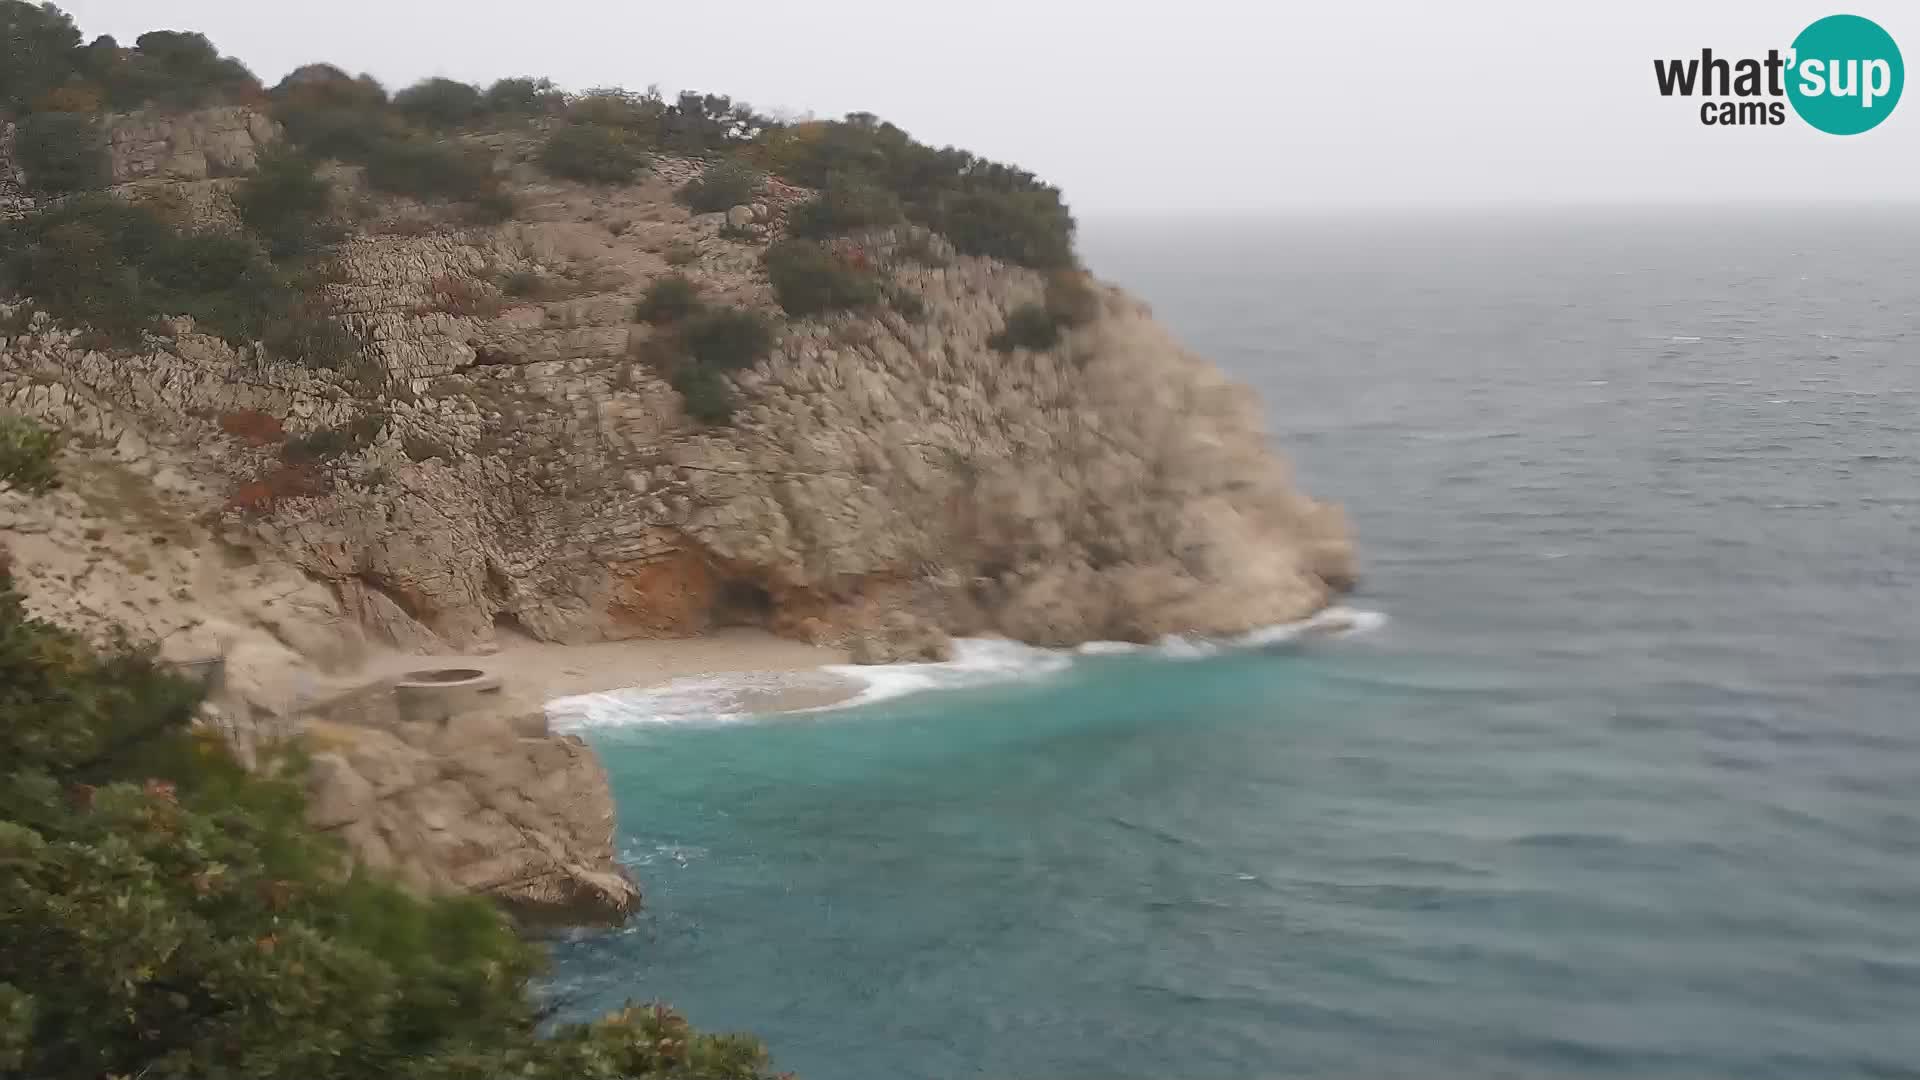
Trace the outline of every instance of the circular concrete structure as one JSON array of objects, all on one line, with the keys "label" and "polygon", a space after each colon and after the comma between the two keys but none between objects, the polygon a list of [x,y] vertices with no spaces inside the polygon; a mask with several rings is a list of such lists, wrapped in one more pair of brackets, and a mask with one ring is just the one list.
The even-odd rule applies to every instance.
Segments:
[{"label": "circular concrete structure", "polygon": [[409,672],[399,677],[393,686],[395,701],[402,719],[409,722],[423,722],[445,727],[457,722],[456,718],[463,713],[483,710],[494,703],[487,700],[487,695],[497,695],[501,687],[500,676],[475,668],[426,669]]}]

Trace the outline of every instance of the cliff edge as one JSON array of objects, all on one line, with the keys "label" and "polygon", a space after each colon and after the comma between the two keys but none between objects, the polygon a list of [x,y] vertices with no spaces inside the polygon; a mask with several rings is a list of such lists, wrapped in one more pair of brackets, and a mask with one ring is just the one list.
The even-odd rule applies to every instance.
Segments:
[{"label": "cliff edge", "polygon": [[[1254,396],[1178,345],[1139,302],[1072,269],[1044,271],[957,252],[943,236],[907,223],[851,231],[830,242],[835,259],[861,269],[878,302],[798,317],[786,313],[766,261],[814,192],[769,178],[740,206],[697,214],[674,196],[709,165],[661,155],[632,184],[584,184],[557,179],[533,165],[539,134],[509,132],[464,137],[487,154],[517,210],[504,224],[466,225],[444,208],[380,193],[354,167],[334,166],[326,177],[358,217],[332,250],[325,291],[340,320],[364,336],[364,357],[338,369],[228,340],[179,317],[136,350],[101,348],[97,335],[15,306],[0,345],[0,403],[58,425],[82,403],[150,440],[183,448],[227,486],[229,513],[336,595],[379,642],[422,652],[482,645],[502,627],[554,642],[697,634],[717,623],[748,622],[816,642],[993,632],[1040,644],[1234,632],[1312,614],[1352,579],[1349,548],[1339,512],[1299,494],[1269,448]],[[275,125],[241,107],[114,118],[109,126],[117,193],[187,214],[197,227],[230,227],[237,179],[207,177],[210,146],[237,172],[267,150]],[[752,313],[773,330],[765,355],[727,376],[735,404],[726,423],[693,419],[674,374],[681,327],[635,316],[666,279],[688,285],[706,308]],[[1073,309],[1030,345],[1006,343],[1023,311]]]},{"label": "cliff edge", "polygon": [[699,635],[717,626],[752,625],[874,662],[944,657],[948,635],[1000,634],[1042,645],[1232,633],[1312,615],[1353,581],[1342,515],[1298,492],[1268,443],[1254,395],[1175,342],[1142,303],[1079,269],[1060,192],[1018,169],[923,145],[870,116],[782,124],[714,95],[564,94],[537,80],[503,80],[485,92],[437,79],[397,94],[316,64],[267,91],[198,35],[151,35],[129,50],[102,38],[45,95],[0,101],[0,408],[61,430],[75,483],[47,503],[0,497],[0,523],[37,613],[97,635],[121,626],[189,661],[224,655],[228,682],[208,717],[246,757],[257,742],[304,732],[315,752],[310,813],[361,857],[420,890],[482,890],[534,921],[618,922],[639,900],[613,861],[607,781],[582,743],[496,724],[479,736],[395,723],[380,699],[338,694],[369,649],[484,652],[504,636],[562,643]]}]

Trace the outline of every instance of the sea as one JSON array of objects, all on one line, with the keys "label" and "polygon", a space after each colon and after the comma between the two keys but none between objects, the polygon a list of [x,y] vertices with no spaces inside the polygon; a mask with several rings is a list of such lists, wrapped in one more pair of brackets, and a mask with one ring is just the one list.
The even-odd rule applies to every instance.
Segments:
[{"label": "sea", "polygon": [[1054,651],[968,640],[951,664],[853,670],[866,690],[849,707],[785,716],[741,716],[739,680],[711,679],[555,706],[603,754],[618,797],[620,854],[646,889],[646,910],[628,927],[558,940],[547,993],[563,1018],[586,1019],[628,1001],[668,1000],[704,1029],[750,1031],[806,1080],[1193,1078],[1840,1080],[1920,1076],[1920,214],[1883,210],[1798,208],[1362,214],[1311,219],[1086,221],[1080,246],[1091,269],[1145,297],[1186,343],[1256,389],[1301,486],[1348,509],[1364,575],[1331,636],[1281,626],[1241,639]]}]

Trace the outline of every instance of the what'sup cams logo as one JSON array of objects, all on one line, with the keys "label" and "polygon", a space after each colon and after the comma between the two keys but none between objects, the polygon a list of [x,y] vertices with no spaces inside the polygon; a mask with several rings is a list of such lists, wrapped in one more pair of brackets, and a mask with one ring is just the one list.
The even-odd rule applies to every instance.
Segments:
[{"label": "what'sup cams logo", "polygon": [[1890,35],[1873,21],[1856,15],[1833,15],[1813,23],[1800,33],[1785,54],[1774,48],[1765,57],[1730,60],[1703,48],[1698,58],[1654,60],[1656,82],[1661,95],[1708,98],[1699,107],[1700,123],[1711,126],[1784,125],[1789,103],[1794,113],[1818,130],[1839,136],[1866,132],[1883,122],[1898,103],[1905,82],[1901,53]]}]

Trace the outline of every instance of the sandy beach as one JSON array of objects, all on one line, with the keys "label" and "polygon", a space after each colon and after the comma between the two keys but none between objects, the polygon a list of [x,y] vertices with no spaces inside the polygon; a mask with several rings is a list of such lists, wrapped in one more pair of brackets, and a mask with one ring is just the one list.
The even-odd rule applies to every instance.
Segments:
[{"label": "sandy beach", "polygon": [[571,645],[538,642],[520,637],[503,642],[496,653],[429,655],[386,653],[375,656],[352,678],[355,683],[395,677],[411,671],[444,668],[475,668],[502,678],[502,706],[516,712],[532,711],[559,697],[631,688],[642,689],[685,677],[745,673],[788,672],[807,674],[780,689],[750,695],[749,710],[755,712],[780,712],[827,706],[847,699],[862,689],[858,682],[818,670],[821,666],[847,663],[845,651],[808,645],[749,628],[728,628],[691,639],[637,640]]}]

